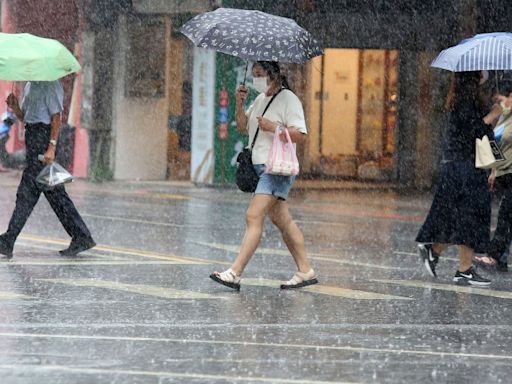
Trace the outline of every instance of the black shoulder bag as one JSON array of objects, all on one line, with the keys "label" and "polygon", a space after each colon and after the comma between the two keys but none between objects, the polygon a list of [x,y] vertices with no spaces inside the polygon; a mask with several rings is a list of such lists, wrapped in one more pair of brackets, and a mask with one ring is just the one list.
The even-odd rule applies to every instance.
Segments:
[{"label": "black shoulder bag", "polygon": [[[259,131],[259,126],[258,126],[253,140],[250,148],[244,148],[239,154],[237,158],[238,166],[236,173],[236,184],[242,192],[247,192],[251,193],[255,192],[259,179],[259,177],[256,173],[253,166],[252,159],[252,150],[254,147]],[[261,116],[263,116],[275,98],[280,92],[280,91],[273,96],[266,106]]]}]

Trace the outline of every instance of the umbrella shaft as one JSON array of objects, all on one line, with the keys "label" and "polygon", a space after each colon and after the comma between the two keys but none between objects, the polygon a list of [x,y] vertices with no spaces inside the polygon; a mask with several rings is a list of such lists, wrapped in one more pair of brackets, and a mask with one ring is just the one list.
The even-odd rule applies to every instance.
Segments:
[{"label": "umbrella shaft", "polygon": [[245,86],[246,82],[247,73],[248,65],[248,61],[246,64],[245,70],[243,84],[241,84]]}]

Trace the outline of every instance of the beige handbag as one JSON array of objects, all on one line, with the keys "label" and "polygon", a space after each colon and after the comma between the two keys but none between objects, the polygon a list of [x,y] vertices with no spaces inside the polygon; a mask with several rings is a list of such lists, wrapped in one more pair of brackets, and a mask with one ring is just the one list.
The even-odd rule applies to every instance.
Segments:
[{"label": "beige handbag", "polygon": [[491,168],[495,167],[498,163],[505,160],[505,158],[498,145],[494,140],[490,141],[487,135],[483,135],[482,139],[477,138],[475,144],[475,168]]}]

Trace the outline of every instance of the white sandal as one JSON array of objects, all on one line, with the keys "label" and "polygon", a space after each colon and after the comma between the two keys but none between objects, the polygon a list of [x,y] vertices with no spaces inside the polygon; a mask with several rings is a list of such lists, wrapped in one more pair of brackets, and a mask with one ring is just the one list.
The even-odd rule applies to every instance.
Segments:
[{"label": "white sandal", "polygon": [[313,269],[310,269],[307,273],[297,272],[294,275],[290,280],[280,286],[281,289],[290,289],[299,288],[315,284],[319,283],[318,282],[316,275]]},{"label": "white sandal", "polygon": [[239,291],[240,289],[240,284],[241,278],[233,272],[231,268],[229,268],[229,269],[223,272],[219,273],[220,272],[215,272],[210,275],[210,278],[216,282],[226,286],[228,287]]}]

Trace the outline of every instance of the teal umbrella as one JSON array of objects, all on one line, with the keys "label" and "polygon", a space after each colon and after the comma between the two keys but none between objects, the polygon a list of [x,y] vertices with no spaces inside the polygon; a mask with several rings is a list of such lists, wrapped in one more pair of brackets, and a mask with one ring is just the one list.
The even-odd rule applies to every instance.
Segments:
[{"label": "teal umbrella", "polygon": [[4,33],[0,33],[0,79],[14,81],[53,81],[72,73],[79,71],[81,67],[76,59],[59,41],[47,38],[43,38],[26,33],[14,34]]}]

